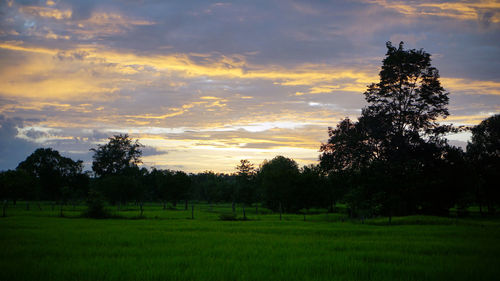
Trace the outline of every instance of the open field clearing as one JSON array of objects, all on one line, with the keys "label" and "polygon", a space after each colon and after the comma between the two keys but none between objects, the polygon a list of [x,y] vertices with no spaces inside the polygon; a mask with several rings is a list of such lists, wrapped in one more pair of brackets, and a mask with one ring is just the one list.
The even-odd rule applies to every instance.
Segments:
[{"label": "open field clearing", "polygon": [[[65,218],[58,217],[59,209],[44,205],[41,211],[33,204],[28,212],[24,205],[19,203],[16,207],[9,209],[8,216],[0,219],[0,280],[265,280],[496,280],[500,274],[500,222],[496,220],[419,217],[394,218],[392,226],[386,225],[386,219],[371,219],[362,224],[358,221],[342,221],[343,215],[335,214],[308,215],[305,222],[302,215],[283,214],[283,220],[279,222],[279,214],[255,215],[255,209],[247,209],[248,221],[220,221],[219,214],[230,212],[231,205],[213,206],[211,213],[209,205],[195,206],[195,220],[190,219],[192,210],[163,210],[158,204],[145,206],[145,219],[117,219],[95,220],[76,217],[83,206],[77,206],[74,212],[71,206],[65,207]],[[130,218],[138,216],[138,206],[127,206],[119,215]]]}]

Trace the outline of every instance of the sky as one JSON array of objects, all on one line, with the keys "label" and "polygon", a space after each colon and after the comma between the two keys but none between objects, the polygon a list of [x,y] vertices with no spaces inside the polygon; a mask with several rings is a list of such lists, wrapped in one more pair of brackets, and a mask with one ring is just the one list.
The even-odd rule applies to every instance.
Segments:
[{"label": "sky", "polygon": [[[257,165],[280,154],[292,158],[301,165],[318,164],[319,146],[328,139],[327,127],[335,125],[346,116],[356,120],[365,104],[363,93],[369,84],[376,83],[388,40],[396,45],[403,40],[405,48],[423,49],[432,55],[432,63],[440,72],[442,85],[450,94],[449,117],[440,121],[457,125],[474,125],[494,114],[500,113],[500,1],[399,1],[385,0],[317,1],[133,1],[90,0],[84,1],[33,1],[1,0],[0,5],[0,170],[13,169],[38,147],[52,147],[64,156],[84,160],[87,169],[91,168],[92,154],[89,150],[116,134],[127,134],[143,143],[143,166],[196,172],[209,171],[233,173],[240,159],[247,159]],[[470,135],[462,134],[448,136],[452,144],[464,147]]]}]

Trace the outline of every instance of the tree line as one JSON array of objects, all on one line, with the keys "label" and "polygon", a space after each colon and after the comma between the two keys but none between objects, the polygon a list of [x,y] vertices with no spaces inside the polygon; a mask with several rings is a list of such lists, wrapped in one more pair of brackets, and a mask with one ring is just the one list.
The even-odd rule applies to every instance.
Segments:
[{"label": "tree line", "polygon": [[[330,211],[335,211],[337,203],[345,203],[350,216],[356,217],[422,214],[447,215],[450,208],[456,207],[459,213],[465,215],[469,206],[478,205],[481,213],[494,213],[500,204],[500,191],[498,184],[500,165],[500,115],[495,115],[470,128],[443,125],[440,121],[448,116],[448,94],[440,84],[438,70],[431,65],[430,55],[422,50],[405,50],[402,42],[396,48],[388,41],[386,54],[380,73],[380,82],[369,86],[364,94],[368,105],[363,108],[357,121],[346,118],[333,128],[328,128],[329,140],[320,147],[319,164],[301,167],[292,159],[280,155],[257,166],[244,158],[235,168],[235,174],[222,174],[209,171],[193,174],[165,169],[152,169],[140,168],[143,144],[127,135],[115,135],[104,144],[91,149],[93,153],[92,172],[83,170],[83,162],[61,156],[59,152],[50,148],[39,148],[20,163],[16,169],[0,172],[0,198],[13,201],[22,200],[32,201],[51,200],[64,204],[85,200],[91,204],[97,200],[105,200],[118,207],[132,201],[138,203],[149,201],[161,202],[164,209],[182,203],[187,210],[189,201],[196,200],[212,203],[227,202],[249,206],[256,203],[277,212],[297,212],[314,208],[326,208]],[[470,129],[472,136],[466,151],[448,144],[446,134]]]}]

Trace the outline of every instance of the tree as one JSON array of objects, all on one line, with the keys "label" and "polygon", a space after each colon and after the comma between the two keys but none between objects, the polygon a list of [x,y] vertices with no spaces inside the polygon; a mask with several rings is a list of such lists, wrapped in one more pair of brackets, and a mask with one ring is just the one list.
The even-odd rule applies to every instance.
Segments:
[{"label": "tree", "polygon": [[300,177],[300,181],[298,187],[297,193],[294,201],[297,206],[302,209],[308,209],[312,207],[329,207],[330,202],[327,190],[326,178],[325,178],[321,169],[318,165],[310,165],[302,167]]},{"label": "tree", "polygon": [[237,180],[238,186],[235,192],[236,201],[242,202],[246,204],[250,204],[256,201],[257,197],[257,194],[254,182],[255,177],[256,173],[254,166],[250,161],[246,159],[239,160],[241,164],[236,166],[237,174]]},{"label": "tree", "polygon": [[335,129],[329,127],[328,130],[329,138],[328,143],[321,145],[320,150],[320,166],[325,172],[346,170],[353,169],[359,169],[367,164],[377,156],[377,154],[373,152],[373,148],[367,141],[366,133],[361,126],[357,123],[352,122],[349,118],[346,118],[340,122]]},{"label": "tree", "polygon": [[33,177],[27,172],[23,170],[9,170],[0,172],[0,199],[5,199],[3,200],[11,199],[14,205],[16,205],[17,200],[22,199],[26,200],[30,200],[34,199],[38,197],[38,187]]},{"label": "tree", "polygon": [[[443,135],[457,129],[451,126],[438,124],[437,120],[448,116],[448,94],[440,84],[438,70],[431,65],[430,55],[422,50],[404,50],[402,41],[397,48],[388,41],[386,56],[383,61],[379,83],[370,85],[364,93],[368,106],[362,109],[362,114],[356,123],[346,118],[335,129],[329,128],[329,141],[321,146],[320,165],[325,172],[358,175],[365,175],[368,180],[348,181],[350,190],[346,192],[350,199],[351,205],[358,209],[375,208],[390,215],[395,211],[403,213],[415,212],[423,202],[415,202],[413,196],[420,187],[407,184],[408,178],[424,172],[422,168],[431,166],[432,160],[446,158],[447,145]],[[435,192],[444,186],[435,183],[432,188]],[[381,200],[365,204],[360,201],[371,200],[377,197]]]},{"label": "tree", "polygon": [[427,141],[443,143],[442,135],[452,130],[450,126],[440,125],[436,120],[441,117],[445,118],[449,115],[447,107],[449,99],[448,94],[440,84],[438,70],[431,66],[430,55],[422,50],[404,50],[402,41],[398,48],[394,47],[388,41],[387,46],[388,50],[380,72],[380,83],[369,85],[367,90],[364,94],[369,105],[363,109],[360,123],[367,129],[370,136],[377,140],[376,145],[380,146],[385,157],[403,159],[416,147]]},{"label": "tree", "polygon": [[137,166],[137,164],[142,163],[141,159],[142,151],[139,149],[144,146],[137,141],[139,140],[132,141],[127,134],[115,135],[109,139],[108,143],[103,145],[98,145],[97,149],[93,148],[89,150],[94,151],[92,168],[97,176],[103,176],[121,174],[128,168]]},{"label": "tree", "polygon": [[39,148],[18,165],[17,170],[23,170],[25,171],[39,182],[41,190],[40,191],[41,199],[60,200],[62,195],[61,188],[66,185],[70,186],[80,179],[82,178],[83,162],[82,160],[74,161],[69,158],[61,156],[59,152],[50,148]]},{"label": "tree", "polygon": [[174,207],[180,199],[185,201],[185,210],[187,210],[188,206],[188,200],[190,199],[191,187],[191,179],[185,172],[181,171],[176,171],[173,177],[173,182],[172,195],[171,197],[172,199]]},{"label": "tree", "polygon": [[479,203],[482,211],[483,204],[486,204],[490,213],[495,213],[495,205],[500,205],[500,190],[498,186],[499,179],[498,172],[500,169],[500,113],[483,120],[479,125],[472,128],[472,137],[467,146],[467,156],[470,162],[473,163],[474,171],[476,175],[476,191],[477,203]]},{"label": "tree", "polygon": [[269,161],[264,161],[259,172],[258,177],[264,191],[265,203],[267,207],[275,211],[283,210],[286,211],[294,211],[300,209],[300,207],[293,204],[296,197],[297,190],[300,172],[299,171],[298,164],[292,159],[281,156],[277,156]]}]

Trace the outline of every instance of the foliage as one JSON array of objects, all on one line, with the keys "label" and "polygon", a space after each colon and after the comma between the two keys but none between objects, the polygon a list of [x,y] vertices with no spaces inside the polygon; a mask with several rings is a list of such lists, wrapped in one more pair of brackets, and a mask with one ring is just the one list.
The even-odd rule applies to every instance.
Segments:
[{"label": "foliage", "polygon": [[237,178],[238,186],[236,191],[235,198],[237,202],[242,202],[246,204],[250,204],[257,201],[259,197],[260,197],[256,188],[256,171],[253,164],[247,159],[240,160],[240,165],[236,166],[237,174]]},{"label": "foliage", "polygon": [[66,185],[75,187],[80,183],[85,181],[85,176],[82,172],[83,168],[83,160],[74,161],[69,158],[61,156],[59,152],[50,148],[39,148],[18,165],[17,170],[25,170],[29,175],[37,180],[40,186],[41,199],[60,200],[62,196],[61,188]]},{"label": "foliage", "polygon": [[94,190],[90,190],[87,199],[86,204],[87,202],[87,210],[85,211],[83,215],[90,218],[102,219],[110,216],[109,211],[106,209],[103,195],[99,192]]},{"label": "foliage", "polygon": [[264,201],[267,207],[275,211],[279,211],[281,209],[285,211],[293,211],[301,208],[298,208],[297,204],[294,204],[298,197],[299,170],[298,165],[294,160],[281,156],[277,156],[269,161],[264,161],[260,169],[259,175],[259,181],[262,187],[264,194]]},{"label": "foliage", "polygon": [[498,188],[500,165],[500,113],[484,120],[478,125],[472,128],[472,138],[467,147],[467,156],[472,165],[476,180],[475,184],[476,188],[477,200],[480,205],[486,204],[490,213],[494,213],[496,208],[500,205],[500,189]]},{"label": "foliage", "polygon": [[11,199],[16,205],[16,201],[21,199],[30,200],[37,198],[39,193],[38,187],[35,180],[29,173],[24,170],[10,170],[6,171],[0,172],[0,199]]},{"label": "foliage", "polygon": [[219,219],[223,221],[234,221],[238,220],[237,216],[235,216],[237,215],[231,212],[227,212],[229,213],[223,213],[219,215]]},{"label": "foliage", "polygon": [[380,73],[380,83],[370,85],[364,94],[368,105],[356,123],[347,118],[341,121],[335,129],[329,128],[329,141],[321,146],[320,164],[322,169],[330,174],[332,178],[343,179],[342,175],[349,175],[353,178],[340,182],[348,189],[344,193],[353,215],[372,214],[409,214],[419,212],[427,212],[435,214],[442,214],[457,201],[453,199],[450,182],[441,179],[447,179],[452,167],[458,167],[455,161],[450,160],[452,148],[447,145],[443,135],[458,129],[437,123],[438,118],[446,118],[447,114],[448,94],[440,84],[438,70],[431,66],[430,54],[422,50],[404,50],[402,41],[397,49],[388,41],[386,54]]},{"label": "foliage", "polygon": [[441,125],[437,122],[437,118],[442,117],[444,118],[449,115],[447,108],[449,99],[448,95],[440,84],[438,70],[431,66],[430,55],[422,50],[403,50],[403,42],[399,43],[399,48],[393,47],[389,41],[386,46],[388,50],[380,72],[380,82],[376,84],[371,84],[364,94],[369,106],[363,109],[362,118],[374,118],[384,130],[385,136],[381,141],[381,145],[390,145],[389,150],[397,154],[403,153],[401,150],[409,146],[422,144],[422,135],[429,136],[431,141],[438,141],[440,136],[449,131],[450,127]]},{"label": "foliage", "polygon": [[139,149],[144,146],[137,141],[139,140],[132,141],[127,134],[115,135],[109,139],[108,143],[103,145],[98,145],[97,149],[93,148],[89,150],[94,151],[92,168],[97,176],[102,176],[122,174],[129,168],[133,167],[137,167],[137,164],[141,163],[141,159],[142,151]]}]

